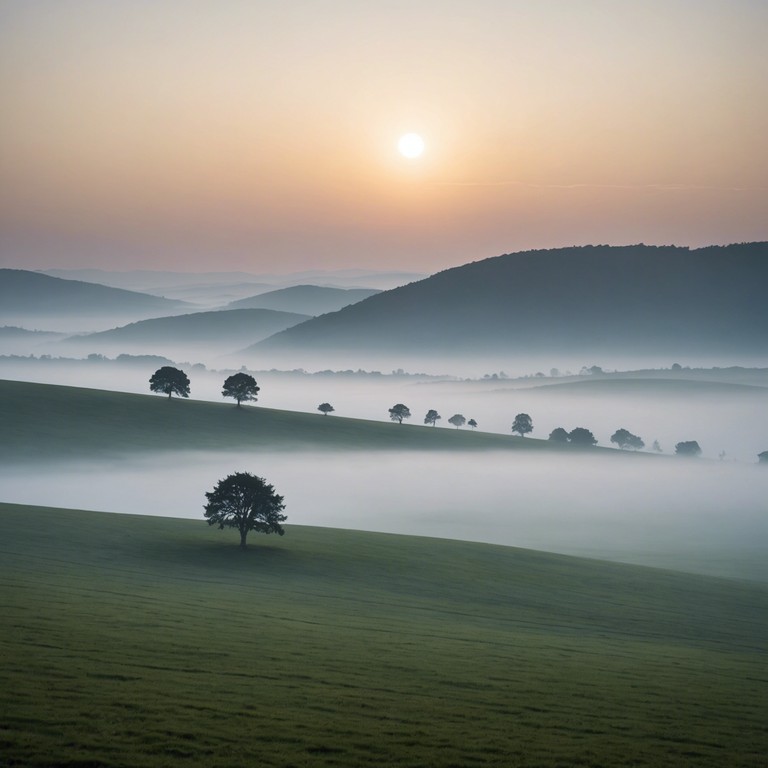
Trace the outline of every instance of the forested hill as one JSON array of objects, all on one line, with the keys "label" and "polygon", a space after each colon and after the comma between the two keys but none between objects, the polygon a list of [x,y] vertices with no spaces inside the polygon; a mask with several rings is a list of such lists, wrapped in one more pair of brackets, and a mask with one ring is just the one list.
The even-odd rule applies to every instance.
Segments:
[{"label": "forested hill", "polygon": [[305,350],[394,351],[425,356],[429,354],[582,350],[662,351],[693,352],[726,350],[764,352],[768,330],[768,242],[691,249],[672,246],[589,246],[511,253],[449,269],[422,280],[373,296],[357,304],[301,324],[261,342],[253,349],[268,352]]}]

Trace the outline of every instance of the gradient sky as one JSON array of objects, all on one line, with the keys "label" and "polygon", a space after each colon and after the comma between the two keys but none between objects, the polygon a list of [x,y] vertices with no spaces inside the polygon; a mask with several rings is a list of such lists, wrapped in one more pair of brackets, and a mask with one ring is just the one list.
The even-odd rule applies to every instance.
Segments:
[{"label": "gradient sky", "polygon": [[[353,267],[408,269],[427,272],[515,250],[589,243],[669,243],[695,245],[768,239],[768,3],[761,0],[413,0],[409,2],[202,0],[0,0],[0,265],[27,268],[78,267],[272,271]],[[428,148],[422,159],[406,161],[396,151],[398,137],[409,130],[421,133]]]}]

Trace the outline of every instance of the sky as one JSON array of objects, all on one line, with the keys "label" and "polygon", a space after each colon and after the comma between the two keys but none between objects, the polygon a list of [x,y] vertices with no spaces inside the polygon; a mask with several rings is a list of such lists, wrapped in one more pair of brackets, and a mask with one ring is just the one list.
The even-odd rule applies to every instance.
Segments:
[{"label": "sky", "polygon": [[[249,0],[0,0],[0,266],[32,269],[69,268],[279,271],[356,268],[434,271],[507,252],[592,243],[705,245],[768,239],[768,56],[768,4],[762,0],[394,0],[382,4],[340,0],[268,1]],[[398,139],[410,131],[423,136],[425,154],[409,160],[397,152]]]}]

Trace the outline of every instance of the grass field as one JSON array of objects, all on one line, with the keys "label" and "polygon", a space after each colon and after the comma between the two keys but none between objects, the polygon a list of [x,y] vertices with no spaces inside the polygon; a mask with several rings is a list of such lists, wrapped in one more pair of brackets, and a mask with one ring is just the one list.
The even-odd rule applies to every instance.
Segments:
[{"label": "grass field", "polygon": [[143,395],[24,382],[0,380],[0,422],[3,426],[3,438],[0,442],[0,460],[12,461],[72,459],[79,456],[102,457],[133,451],[226,450],[240,448],[272,450],[321,447],[327,450],[506,450],[588,452],[617,456],[620,452],[599,447],[585,448],[555,444],[545,440],[463,430],[430,428],[415,424],[399,424],[246,406],[238,409],[233,404],[173,399],[156,395]]},{"label": "grass field", "polygon": [[89,767],[204,766],[601,766],[765,767],[768,750],[768,588],[759,585],[462,542],[288,526],[285,538],[252,536],[252,548],[240,553],[234,532],[211,529],[202,522],[0,504],[0,594],[3,626],[0,635],[0,765]]}]

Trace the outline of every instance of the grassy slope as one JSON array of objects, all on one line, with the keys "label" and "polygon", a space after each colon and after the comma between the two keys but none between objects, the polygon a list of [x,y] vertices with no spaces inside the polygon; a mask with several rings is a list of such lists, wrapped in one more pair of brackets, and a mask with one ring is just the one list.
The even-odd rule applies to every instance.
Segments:
[{"label": "grassy slope", "polygon": [[201,522],[0,505],[0,594],[4,627],[0,637],[0,751],[7,766],[365,766],[612,766],[763,766],[768,743],[765,636],[768,629],[768,590],[759,586],[500,547],[430,539],[289,526],[285,538],[262,537],[244,554],[237,549],[233,532],[213,530]]},{"label": "grassy slope", "polygon": [[[266,449],[294,448],[303,446],[343,450],[454,450],[521,449],[535,451],[580,450],[569,446],[562,447],[543,440],[404,424],[361,420],[252,407],[236,408],[232,402],[213,403],[172,399],[159,395],[141,395],[13,381],[0,381],[0,421],[3,425],[3,438],[0,442],[0,460],[25,460],[43,457],[49,460],[120,453],[133,450],[235,449],[239,448]],[[595,447],[586,450],[616,456],[621,452]]]}]

